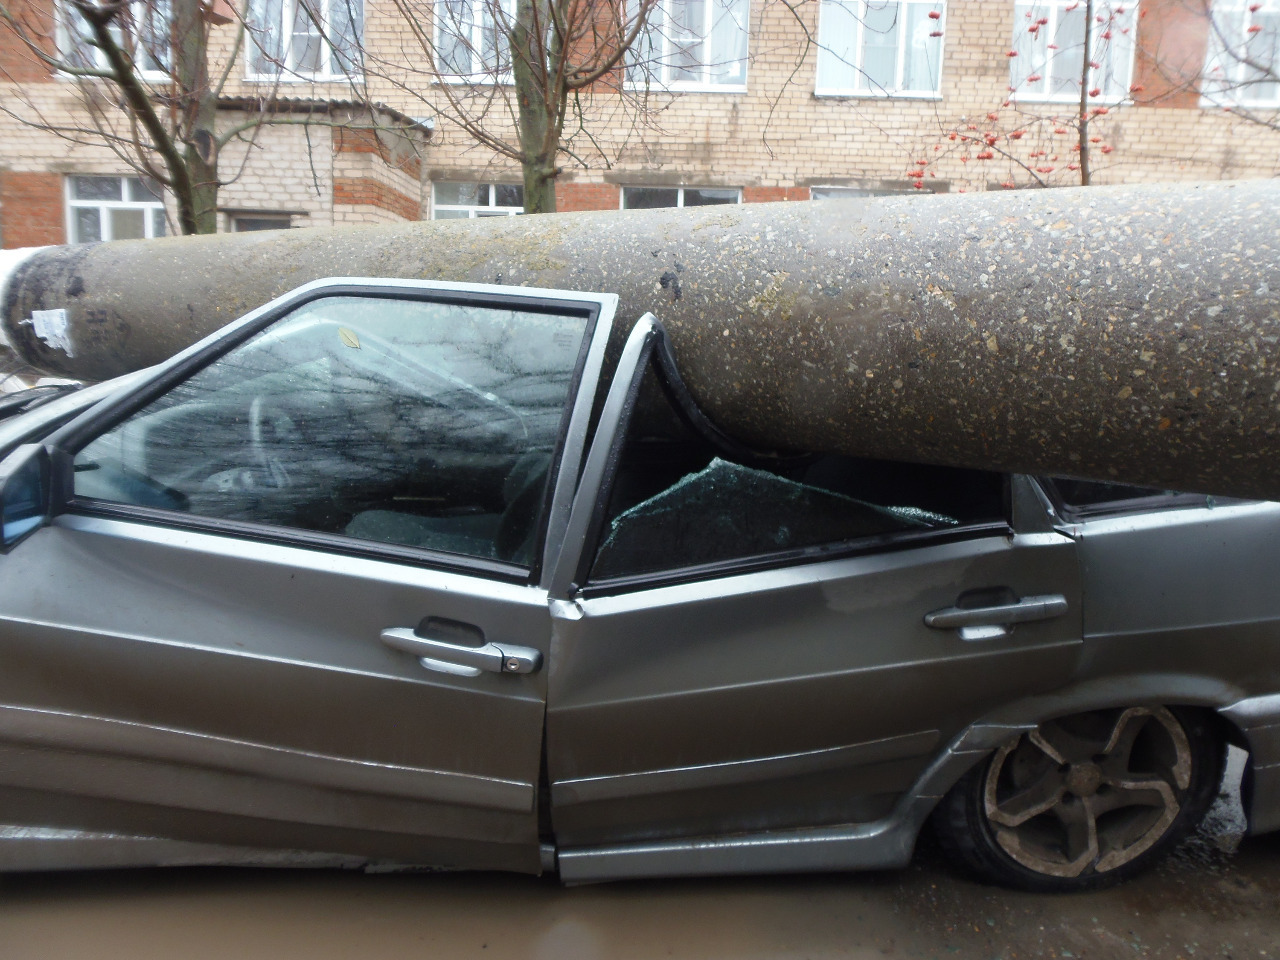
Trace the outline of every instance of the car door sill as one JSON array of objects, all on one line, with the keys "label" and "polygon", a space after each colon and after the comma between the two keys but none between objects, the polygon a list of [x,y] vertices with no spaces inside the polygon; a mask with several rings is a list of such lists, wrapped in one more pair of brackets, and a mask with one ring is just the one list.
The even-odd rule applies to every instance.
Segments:
[{"label": "car door sill", "polygon": [[558,856],[559,877],[567,884],[610,881],[619,879],[901,868],[910,862],[917,834],[937,802],[956,781],[995,746],[1035,725],[990,723],[972,725],[949,744],[899,800],[890,816],[871,822],[704,837],[561,849]]}]

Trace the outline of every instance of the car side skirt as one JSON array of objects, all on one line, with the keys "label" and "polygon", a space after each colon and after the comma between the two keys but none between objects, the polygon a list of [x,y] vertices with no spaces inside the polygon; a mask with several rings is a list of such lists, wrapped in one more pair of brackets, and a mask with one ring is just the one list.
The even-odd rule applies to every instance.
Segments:
[{"label": "car side skirt", "polygon": [[900,868],[910,862],[917,835],[936,803],[956,781],[994,747],[1035,727],[1028,725],[976,724],[964,732],[930,765],[887,817],[874,822],[666,841],[561,849],[557,857],[560,880],[570,884],[635,878]]}]

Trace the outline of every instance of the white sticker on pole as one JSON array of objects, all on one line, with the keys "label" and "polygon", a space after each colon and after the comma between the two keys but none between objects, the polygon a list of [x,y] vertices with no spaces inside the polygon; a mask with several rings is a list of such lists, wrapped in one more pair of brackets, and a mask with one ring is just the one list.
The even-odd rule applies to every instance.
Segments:
[{"label": "white sticker on pole", "polygon": [[62,349],[69,358],[75,355],[70,337],[67,310],[59,308],[50,310],[34,310],[29,319],[22,322],[31,324],[36,335],[52,349]]}]

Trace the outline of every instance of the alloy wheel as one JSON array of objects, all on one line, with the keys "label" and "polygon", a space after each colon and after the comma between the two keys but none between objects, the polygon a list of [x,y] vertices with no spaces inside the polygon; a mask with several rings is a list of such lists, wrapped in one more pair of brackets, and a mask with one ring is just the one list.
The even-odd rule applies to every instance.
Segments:
[{"label": "alloy wheel", "polygon": [[1088,874],[1110,872],[1138,858],[1167,834],[1186,802],[1191,785],[1194,752],[1180,721],[1165,707],[1132,707],[1121,710],[1100,711],[1048,721],[997,751],[986,772],[982,796],[985,817],[998,847],[1021,866],[1047,877],[1074,878]]}]

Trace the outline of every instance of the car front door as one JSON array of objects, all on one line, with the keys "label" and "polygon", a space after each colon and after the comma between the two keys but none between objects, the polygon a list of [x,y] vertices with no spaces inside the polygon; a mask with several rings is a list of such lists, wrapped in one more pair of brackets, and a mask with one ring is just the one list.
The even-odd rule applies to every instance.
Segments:
[{"label": "car front door", "polygon": [[[625,373],[620,371],[591,453],[570,530],[587,544],[579,562],[568,556],[552,587],[558,593],[548,716],[548,766],[562,871],[573,880],[616,876],[865,866],[856,851],[830,853],[815,839],[870,836],[885,822],[922,773],[969,724],[1022,697],[1055,689],[1073,676],[1081,650],[1081,594],[1075,543],[1051,529],[1025,478],[1014,478],[1021,516],[1015,520],[1007,477],[984,472],[834,457],[738,458],[691,429],[677,430],[642,398],[628,427]],[[625,441],[609,437],[609,416],[624,420]],[[633,339],[623,361],[645,362],[638,340]],[[683,395],[666,369],[668,396]],[[777,855],[788,842],[797,855]],[[828,829],[821,837],[796,831]]]},{"label": "car front door", "polygon": [[176,358],[158,377],[50,437],[55,516],[0,559],[0,819],[21,836],[75,841],[18,846],[14,867],[129,862],[383,862],[540,871],[538,791],[550,626],[542,558],[557,547],[574,483],[614,302],[612,297],[488,287],[355,281],[312,284]]}]

